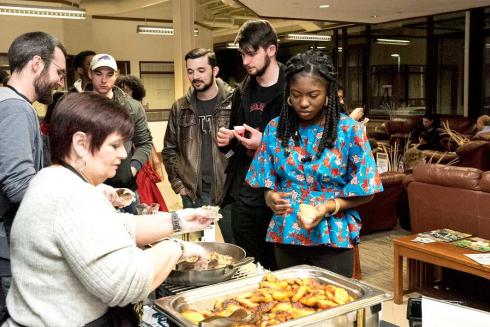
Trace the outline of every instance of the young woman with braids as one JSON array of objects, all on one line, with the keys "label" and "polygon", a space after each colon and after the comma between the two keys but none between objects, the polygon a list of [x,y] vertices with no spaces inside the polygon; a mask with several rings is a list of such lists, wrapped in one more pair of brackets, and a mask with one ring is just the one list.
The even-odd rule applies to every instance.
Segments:
[{"label": "young woman with braids", "polygon": [[[367,139],[360,125],[343,113],[340,108],[334,69],[329,57],[322,53],[311,50],[294,56],[288,61],[285,74],[286,84],[283,105],[280,116],[270,122],[264,131],[261,144],[250,167],[246,180],[251,186],[269,189],[265,193],[266,202],[274,214],[269,226],[266,241],[273,242],[278,269],[300,264],[309,264],[325,268],[348,277],[352,277],[353,263],[353,245],[358,244],[362,218],[353,208],[371,200],[374,193],[382,191],[382,187]],[[312,220],[299,211],[300,204],[307,204],[314,207]]]}]

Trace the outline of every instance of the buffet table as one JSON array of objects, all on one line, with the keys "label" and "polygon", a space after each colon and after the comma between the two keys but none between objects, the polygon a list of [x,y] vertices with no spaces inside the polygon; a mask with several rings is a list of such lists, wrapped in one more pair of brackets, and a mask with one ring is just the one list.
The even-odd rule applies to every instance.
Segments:
[{"label": "buffet table", "polygon": [[[418,235],[409,235],[393,239],[394,249],[394,303],[399,304],[403,304],[403,295],[411,292],[427,284],[432,276],[432,269],[433,265],[444,267],[468,273],[485,278],[490,280],[490,266],[484,266],[477,263],[463,254],[476,253],[480,253],[468,249],[457,247],[449,243],[441,242],[427,243],[429,244],[419,243],[411,241]],[[405,256],[408,260],[408,289],[404,291],[403,278],[403,259]]]},{"label": "buffet table", "polygon": [[[293,280],[299,278],[303,278],[315,280],[325,285],[329,284],[344,288],[353,298],[352,302],[322,310],[276,325],[281,327],[292,326],[359,326],[370,327],[379,326],[379,314],[382,309],[381,303],[392,298],[391,294],[374,288],[349,278],[344,277],[320,268],[306,265],[302,265],[272,272],[277,278],[285,280]],[[224,300],[244,294],[249,294],[257,288],[264,275],[258,274],[252,276],[241,278],[182,292],[172,296],[168,296],[154,300],[154,308],[167,317],[170,326],[189,327],[196,325],[183,318],[182,311],[190,308],[200,310],[213,308],[217,300]]]}]

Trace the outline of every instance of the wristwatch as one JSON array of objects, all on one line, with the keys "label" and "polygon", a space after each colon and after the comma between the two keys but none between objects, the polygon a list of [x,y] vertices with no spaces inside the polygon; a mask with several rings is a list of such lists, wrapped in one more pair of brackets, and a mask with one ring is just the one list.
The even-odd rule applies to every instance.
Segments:
[{"label": "wristwatch", "polygon": [[173,232],[180,232],[182,229],[180,223],[180,219],[178,215],[175,211],[172,211],[171,214],[171,218],[173,230]]}]

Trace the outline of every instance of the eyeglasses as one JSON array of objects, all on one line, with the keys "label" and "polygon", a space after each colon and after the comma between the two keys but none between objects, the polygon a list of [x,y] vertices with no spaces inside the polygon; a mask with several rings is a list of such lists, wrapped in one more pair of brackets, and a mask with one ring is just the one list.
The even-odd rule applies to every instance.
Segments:
[{"label": "eyeglasses", "polygon": [[57,64],[52,60],[51,62],[57,67],[60,69],[57,70],[58,76],[61,79],[59,80],[64,80],[66,78],[67,74],[66,70]]}]

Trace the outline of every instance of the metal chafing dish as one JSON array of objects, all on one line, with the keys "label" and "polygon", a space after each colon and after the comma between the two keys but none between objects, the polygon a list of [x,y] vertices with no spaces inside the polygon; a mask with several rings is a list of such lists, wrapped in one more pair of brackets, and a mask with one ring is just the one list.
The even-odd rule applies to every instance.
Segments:
[{"label": "metal chafing dish", "polygon": [[[339,275],[324,269],[307,265],[302,265],[272,272],[278,279],[314,278],[323,283],[331,284],[345,288],[356,300],[348,304],[315,313],[311,315],[289,321],[275,326],[281,327],[292,326],[313,326],[332,327],[342,326],[371,327],[378,326],[382,302],[392,299],[392,294]],[[184,292],[177,295],[162,298],[155,300],[155,308],[169,317],[177,326],[184,327],[197,326],[186,320],[180,313],[180,309],[183,303],[187,303],[190,307],[200,310],[212,308],[216,300],[237,296],[256,289],[263,275],[257,275],[237,280],[229,281]]]}]

